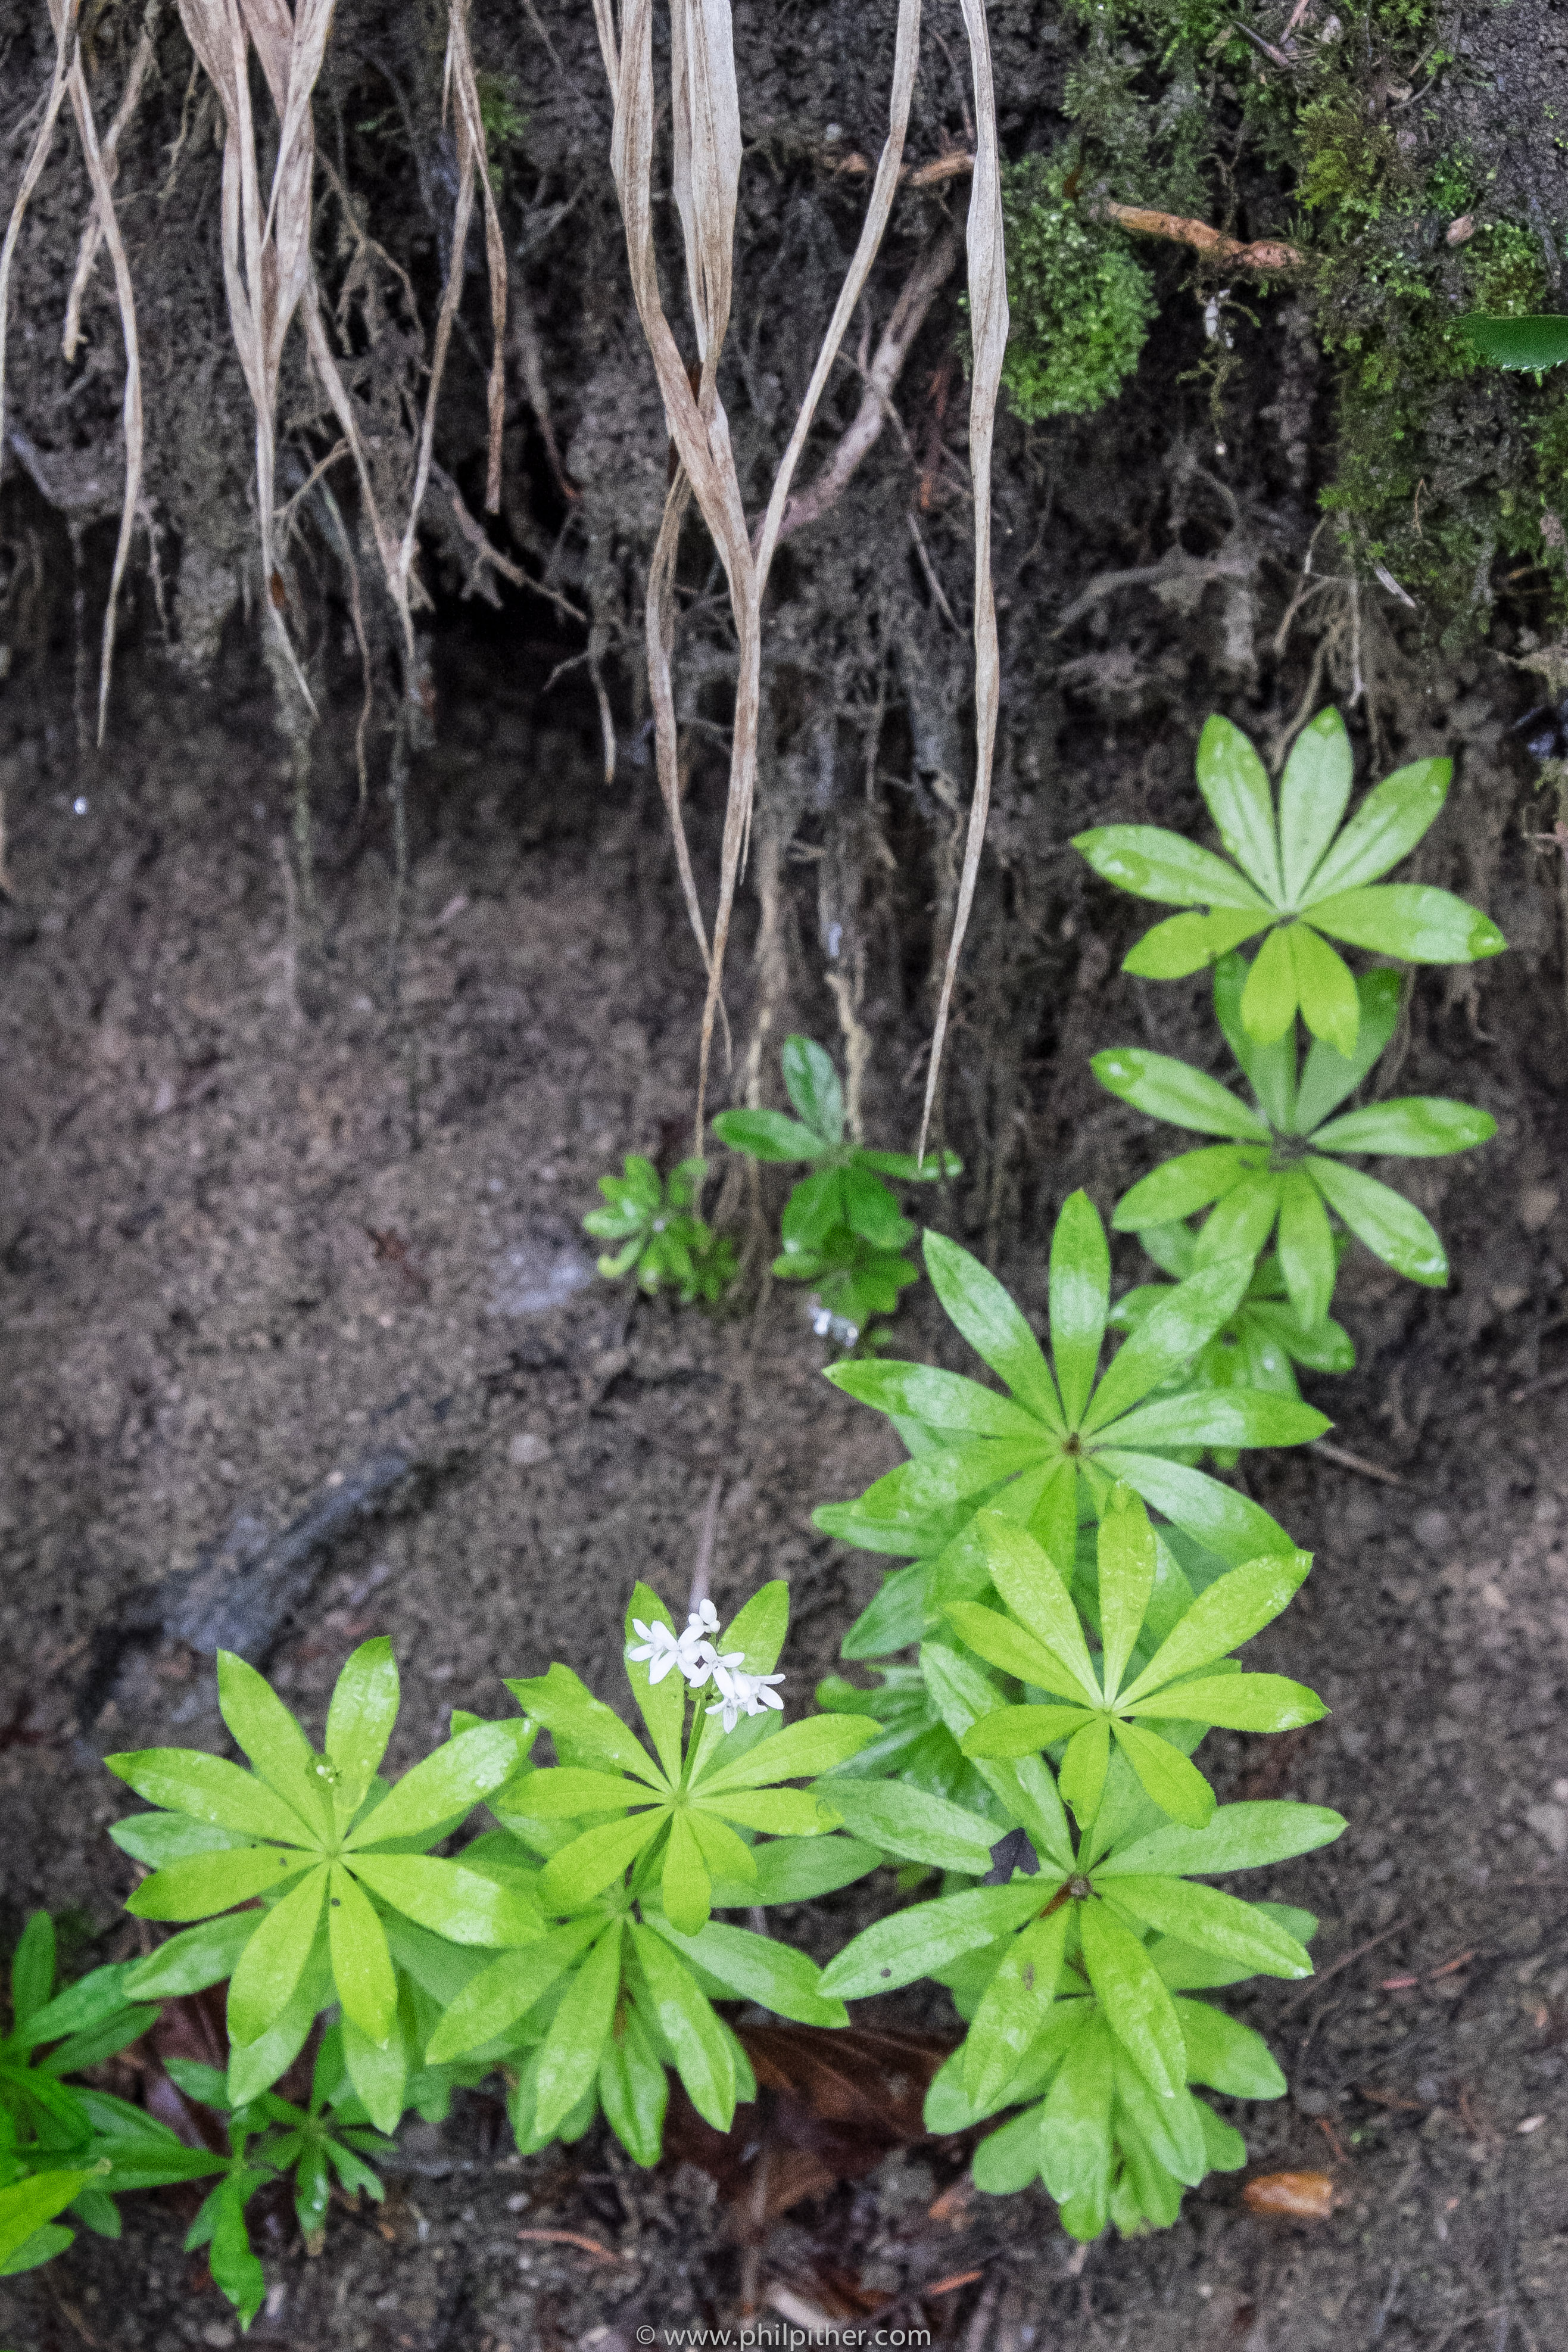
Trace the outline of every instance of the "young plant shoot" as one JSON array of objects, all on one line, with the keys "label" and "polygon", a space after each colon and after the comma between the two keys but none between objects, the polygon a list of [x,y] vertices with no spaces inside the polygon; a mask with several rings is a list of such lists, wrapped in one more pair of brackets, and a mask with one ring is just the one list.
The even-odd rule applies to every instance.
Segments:
[{"label": "young plant shoot", "polygon": [[1348,1057],[1319,1038],[1298,1076],[1294,1024],[1272,1044],[1260,1046],[1247,1030],[1242,1013],[1248,982],[1244,959],[1232,952],[1216,966],[1213,998],[1219,1024],[1253,1091],[1251,1107],[1203,1070],[1140,1048],[1112,1048],[1094,1056],[1092,1066],[1103,1087],[1139,1109],[1195,1131],[1228,1139],[1174,1157],[1132,1187],[1116,1206],[1112,1223],[1118,1231],[1156,1230],[1208,1209],[1193,1254],[1194,1266],[1260,1253],[1277,1231],[1278,1265],[1304,1342],[1326,1323],[1340,1260],[1331,1213],[1397,1272],[1429,1287],[1446,1284],[1449,1266],[1440,1239],[1425,1215],[1395,1190],[1345,1162],[1346,1155],[1440,1156],[1475,1148],[1496,1134],[1496,1121],[1485,1111],[1445,1098],[1409,1096],[1339,1112],[1390,1041],[1398,1019],[1402,982],[1394,971],[1372,971],[1356,983],[1360,1010],[1356,1045]]},{"label": "young plant shoot", "polygon": [[728,1147],[758,1160],[781,1164],[810,1162],[810,1171],[793,1187],[782,1216],[782,1250],[772,1265],[776,1277],[813,1283],[825,1313],[850,1328],[844,1344],[852,1347],[873,1316],[894,1312],[901,1290],[918,1279],[918,1272],[904,1254],[915,1233],[883,1179],[925,1183],[961,1173],[962,1162],[954,1152],[933,1152],[918,1162],[912,1155],[868,1150],[846,1134],[846,1108],[841,1084],[831,1057],[822,1047],[802,1035],[787,1039],[781,1057],[785,1086],[797,1118],[768,1109],[733,1109],[716,1117],[714,1130]]},{"label": "young plant shoot", "polygon": [[640,1155],[627,1154],[622,1177],[601,1176],[598,1185],[608,1204],[584,1216],[583,1229],[591,1235],[621,1245],[599,1257],[598,1271],[605,1279],[617,1280],[633,1273],[640,1289],[648,1297],[673,1286],[681,1304],[717,1304],[734,1282],[737,1267],[734,1244],[727,1237],[715,1234],[697,1212],[707,1163],[699,1157],[681,1161],[663,1184],[653,1163]]},{"label": "young plant shoot", "polygon": [[1074,845],[1102,877],[1142,898],[1191,910],[1159,922],[1124,958],[1123,969],[1145,978],[1171,980],[1202,969],[1260,933],[1267,934],[1241,990],[1239,1018],[1249,1036],[1262,1046],[1284,1037],[1299,1008],[1311,1033],[1349,1058],[1356,1050],[1362,1006],[1353,975],[1330,940],[1420,964],[1471,961],[1500,952],[1507,943],[1492,920],[1445,890],[1419,885],[1385,885],[1378,880],[1417,844],[1443,807],[1451,773],[1450,761],[1427,758],[1395,772],[1368,793],[1354,817],[1341,828],[1353,784],[1353,753],[1342,719],[1333,709],[1322,711],[1300,733],[1286,762],[1276,805],[1266,771],[1249,740],[1218,714],[1206,722],[1197,751],[1197,781],[1228,854],[1226,859],[1161,827],[1103,826],[1075,836]]}]

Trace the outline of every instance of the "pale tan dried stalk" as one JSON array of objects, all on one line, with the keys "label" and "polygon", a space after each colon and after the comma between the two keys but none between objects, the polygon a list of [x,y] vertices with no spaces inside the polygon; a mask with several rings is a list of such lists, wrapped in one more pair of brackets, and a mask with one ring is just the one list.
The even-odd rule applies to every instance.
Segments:
[{"label": "pale tan dried stalk", "polygon": [[67,90],[68,75],[75,44],[79,0],[68,0],[64,13],[56,23],[57,55],[42,115],[27,156],[0,251],[0,470],[7,446],[5,431],[5,389],[9,284],[14,257],[26,208],[47,163]]},{"label": "pale tan dried stalk", "polygon": [[[96,740],[100,748],[104,740],[116,631],[118,598],[129,557],[141,497],[144,444],[139,339],[132,278],[113,203],[111,177],[99,143],[78,40],[75,38],[66,82],[94,197],[95,215],[110,256],[126,362],[122,417],[125,476],[120,526],[103,625]],[[57,39],[67,37],[71,12],[67,0],[49,0]]]},{"label": "pale tan dried stalk", "polygon": [[[99,144],[104,170],[111,188],[118,175],[118,149],[122,137],[136,110],[154,52],[154,37],[161,11],[160,0],[151,0],[120,104]],[[81,310],[96,258],[105,235],[105,216],[96,195],[83,231],[68,300],[62,341],[63,354],[68,364],[75,360],[81,332]]]},{"label": "pale tan dried stalk", "polygon": [[[734,230],[741,147],[729,0],[671,0],[674,194],[683,230],[689,299],[700,362],[697,384],[689,381],[661,300],[651,228],[655,108],[652,76],[652,0],[627,0],[618,44],[611,0],[594,0],[595,22],[616,102],[612,161],[624,220],[634,298],[652,354],[679,465],[649,573],[646,636],[660,784],[674,833],[684,895],[708,976],[699,1061],[696,1132],[700,1150],[708,1066],[728,935],[755,796],[759,707],[762,594],[799,457],[849,322],[878,250],[895,192],[918,56],[919,0],[900,0],[889,134],[860,239],[779,471],[753,552],[716,374],[732,296]],[[679,529],[694,495],[725,568],[738,641],[735,715],[717,907],[709,949],[681,819],[670,665],[674,631],[673,580]]]},{"label": "pale tan dried stalk", "polygon": [[960,884],[932,1043],[916,1153],[925,1156],[957,967],[973,904],[988,809],[1000,688],[999,647],[991,571],[991,478],[995,414],[1009,325],[998,126],[984,0],[960,0],[969,43],[976,122],[976,154],[967,226],[969,300],[974,350],[969,428],[975,519],[974,622],[977,720],[977,768]]}]

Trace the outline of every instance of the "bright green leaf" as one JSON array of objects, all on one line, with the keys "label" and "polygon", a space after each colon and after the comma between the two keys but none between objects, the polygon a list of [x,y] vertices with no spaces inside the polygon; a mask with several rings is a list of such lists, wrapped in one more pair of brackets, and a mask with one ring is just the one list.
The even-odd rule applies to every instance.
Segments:
[{"label": "bright green leaf", "polygon": [[329,1710],[325,1737],[325,1756],[338,1776],[330,1789],[336,1822],[340,1826],[352,1820],[364,1801],[382,1762],[395,1723],[400,1699],[399,1676],[390,1640],[378,1636],[361,1644],[348,1658],[337,1680]]},{"label": "bright green leaf", "polygon": [[1191,1675],[1239,1647],[1282,1612],[1311,1571],[1312,1554],[1295,1551],[1255,1559],[1218,1579],[1202,1592],[1135,1681],[1121,1695],[1125,1705],[1182,1676]]},{"label": "bright green leaf", "polygon": [[147,1801],[242,1834],[298,1845],[312,1845],[314,1836],[298,1814],[261,1780],[224,1759],[195,1750],[155,1748],[106,1757],[106,1766]]},{"label": "bright green leaf", "polygon": [[1185,2084],[1185,2049],[1171,1995],[1157,1974],[1145,1947],[1102,1900],[1090,1900],[1077,1906],[1083,1965],[1110,2030],[1158,2099],[1171,2099]]},{"label": "bright green leaf", "polygon": [[1106,1049],[1094,1055],[1090,1065],[1097,1080],[1110,1092],[1143,1112],[1195,1132],[1228,1137],[1236,1140],[1268,1143],[1269,1129],[1263,1120],[1222,1084],[1192,1066],[1167,1055],[1136,1048]]},{"label": "bright green leaf", "polygon": [[1439,1237],[1424,1214],[1400,1194],[1356,1169],[1313,1155],[1301,1163],[1329,1203],[1353,1233],[1398,1273],[1426,1286],[1446,1286],[1449,1268]]},{"label": "bright green leaf", "polygon": [[1110,1264],[1108,1244],[1100,1215],[1086,1193],[1078,1190],[1064,1202],[1052,1233],[1049,1266],[1049,1312],[1051,1346],[1058,1389],[1069,1426],[1077,1426],[1092,1391],[1105,1328],[1109,1299]]},{"label": "bright green leaf", "polygon": [[927,1229],[923,1244],[925,1265],[939,1299],[948,1316],[983,1360],[1005,1381],[1021,1403],[1058,1430],[1064,1425],[1054,1383],[1037,1339],[1004,1286],[970,1254],[946,1237]]},{"label": "bright green leaf", "polygon": [[1072,845],[1103,878],[1136,896],[1160,903],[1258,910],[1266,920],[1269,903],[1228,863],[1180,835],[1157,827],[1118,825],[1096,828],[1073,837]]},{"label": "bright green leaf", "polygon": [[1505,950],[1507,940],[1489,917],[1443,889],[1416,885],[1383,885],[1347,890],[1314,904],[1310,912],[1315,927],[1349,944],[1419,963],[1457,963],[1483,960]]},{"label": "bright green leaf", "polygon": [[1279,905],[1282,893],[1277,834],[1269,777],[1253,746],[1239,729],[1218,713],[1205,723],[1197,748],[1196,766],[1197,784],[1218,830],[1225,847],[1267,899]]},{"label": "bright green leaf", "polygon": [[385,2045],[396,2013],[396,1984],[384,1931],[367,1895],[340,1862],[331,1865],[328,1916],[329,1948],[334,1980],[346,2014],[378,2048]]},{"label": "bright green leaf", "polygon": [[227,2019],[231,2039],[240,2045],[259,2040],[288,2003],[309,1959],[328,1889],[329,1869],[319,1864],[268,1913],[245,1947],[229,1986]]},{"label": "bright green leaf", "polygon": [[1296,967],[1291,946],[1290,927],[1270,930],[1249,970],[1242,993],[1240,1009],[1243,1024],[1249,1034],[1263,1045],[1271,1044],[1284,1035],[1294,1017],[1299,1003]]},{"label": "bright green leaf", "polygon": [[1317,714],[1298,735],[1285,764],[1279,796],[1279,827],[1281,848],[1281,876],[1286,904],[1299,904],[1343,818],[1353,784],[1354,759],[1341,713],[1331,706]]},{"label": "bright green leaf", "polygon": [[570,1982],[552,2021],[540,2054],[535,2087],[537,2133],[553,2136],[594,2082],[612,2028],[621,1980],[622,1922],[617,1918],[607,1926]]},{"label": "bright green leaf", "polygon": [[1445,758],[1427,758],[1395,772],[1369,792],[1315,872],[1305,904],[1315,922],[1322,901],[1375,881],[1410,852],[1427,832],[1443,807],[1452,773],[1452,761]]},{"label": "bright green leaf", "polygon": [[227,1727],[259,1775],[309,1827],[318,1838],[329,1838],[334,1825],[328,1775],[296,1720],[259,1673],[234,1653],[219,1650],[216,1658],[219,1706]]},{"label": "bright green leaf", "polygon": [[207,1917],[284,1885],[316,1859],[297,1848],[267,1846],[197,1855],[168,1866],[142,1883],[129,1899],[126,1907],[134,1916],[164,1921],[184,1921]]},{"label": "bright green leaf", "polygon": [[521,1885],[502,1883],[457,1861],[424,1856],[354,1854],[349,1867],[373,1895],[417,1922],[461,1946],[509,1947],[533,1942],[545,1934],[544,1917],[534,1895]]}]

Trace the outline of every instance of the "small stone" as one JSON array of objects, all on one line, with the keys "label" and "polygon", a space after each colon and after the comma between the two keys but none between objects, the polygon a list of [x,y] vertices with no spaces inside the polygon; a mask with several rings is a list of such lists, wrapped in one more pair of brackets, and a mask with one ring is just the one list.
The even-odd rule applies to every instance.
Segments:
[{"label": "small stone", "polygon": [[1547,1184],[1537,1184],[1526,1188],[1521,1194],[1520,1203],[1520,1220],[1526,1233],[1532,1234],[1542,1231],[1550,1222],[1558,1208],[1560,1194],[1556,1188]]},{"label": "small stone", "polygon": [[1491,1292],[1492,1304],[1501,1315],[1514,1314],[1527,1300],[1531,1294],[1527,1286],[1508,1283],[1494,1286]]},{"label": "small stone", "polygon": [[1524,1818],[1529,1826],[1556,1857],[1568,1854],[1568,1808],[1557,1803],[1540,1803],[1525,1808]]},{"label": "small stone", "polygon": [[1333,2103],[1329,2094],[1321,2090],[1307,2088],[1297,2091],[1294,2105],[1300,2113],[1309,2117],[1318,2117],[1329,2113]]},{"label": "small stone", "polygon": [[507,1446],[507,1459],[516,1467],[529,1467],[549,1460],[553,1451],[547,1439],[531,1431],[521,1431],[513,1434]]},{"label": "small stone", "polygon": [[1450,1533],[1450,1520],[1443,1511],[1435,1507],[1425,1509],[1417,1515],[1412,1525],[1412,1532],[1417,1544],[1430,1554],[1439,1553],[1447,1547]]}]

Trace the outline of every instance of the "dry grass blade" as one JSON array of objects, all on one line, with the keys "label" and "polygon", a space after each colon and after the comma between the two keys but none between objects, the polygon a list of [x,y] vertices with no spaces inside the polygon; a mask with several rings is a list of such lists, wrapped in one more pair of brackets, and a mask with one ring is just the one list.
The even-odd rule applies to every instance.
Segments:
[{"label": "dry grass blade", "polygon": [[[455,95],[460,125],[459,171],[465,150],[470,173],[476,173],[483,201],[493,330],[493,355],[487,387],[488,446],[486,511],[498,513],[501,500],[501,472],[505,385],[505,350],[507,277],[505,245],[488,169],[487,148],[469,37],[466,0],[454,0],[450,10],[447,62],[448,87]],[[455,247],[454,268],[461,284],[461,257]]]},{"label": "dry grass blade", "polygon": [[9,282],[16,250],[26,208],[47,163],[66,92],[68,70],[74,48],[79,0],[70,0],[63,15],[56,21],[57,50],[55,64],[40,121],[27,156],[0,251],[0,466],[3,469],[5,448],[5,376]]},{"label": "dry grass blade", "polygon": [[[94,197],[96,217],[111,257],[126,362],[122,412],[125,479],[119,531],[105,614],[100,658],[97,742],[103,745],[116,629],[118,598],[127,563],[140,501],[144,449],[140,353],[134,292],[128,259],[113,205],[111,177],[100,148],[78,40],[75,44],[66,81]],[[70,13],[64,0],[51,0],[51,14],[58,39],[66,37]]]},{"label": "dry grass blade", "polygon": [[934,1032],[917,1150],[924,1157],[935,1100],[957,966],[973,903],[988,808],[1000,688],[999,649],[991,569],[991,475],[995,414],[1009,322],[997,116],[984,0],[960,0],[969,43],[977,132],[975,164],[967,226],[969,298],[974,345],[970,411],[970,462],[975,500],[975,562],[974,621],[977,718],[977,770],[961,878]]},{"label": "dry grass blade", "polygon": [[[161,0],[151,0],[119,107],[99,145],[105,173],[111,187],[118,174],[118,151],[120,140],[138,106],[154,51],[154,37],[161,11]],[[83,232],[68,300],[62,343],[63,352],[68,363],[75,360],[80,336],[81,308],[96,258],[105,235],[105,214],[96,195]]]}]

